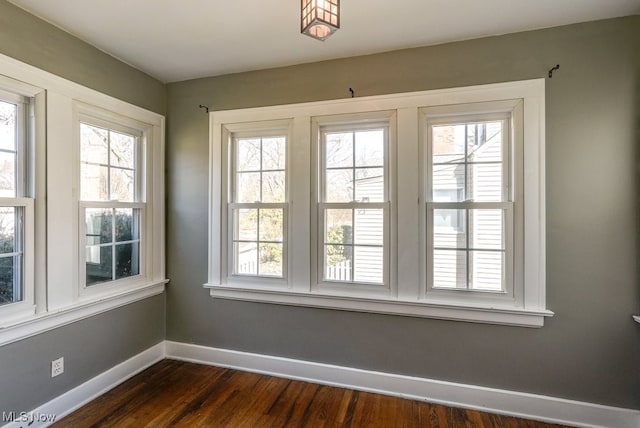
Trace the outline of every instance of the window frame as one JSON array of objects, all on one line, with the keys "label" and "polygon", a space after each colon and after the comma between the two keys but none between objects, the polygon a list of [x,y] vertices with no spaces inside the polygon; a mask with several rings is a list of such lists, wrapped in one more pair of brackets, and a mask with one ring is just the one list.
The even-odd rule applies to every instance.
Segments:
[{"label": "window frame", "polygon": [[[150,145],[153,146],[152,125],[96,106],[78,102],[74,102],[74,145],[76,156],[74,172],[78,186],[77,199],[77,234],[77,294],[79,299],[91,299],[101,295],[119,293],[144,286],[152,280],[149,270],[153,263],[153,256],[149,241],[153,241],[153,223],[147,220],[151,202],[147,199],[150,194],[148,187],[153,169]],[[80,157],[81,144],[80,131],[81,123],[134,136],[137,138],[136,146],[134,202],[115,201],[89,201],[81,199],[80,173],[82,161]],[[91,208],[117,209],[119,208],[139,210],[139,270],[138,274],[123,278],[86,285],[86,234],[85,211]],[[112,254],[112,264],[115,263],[115,254]]]},{"label": "window frame", "polygon": [[[277,106],[210,112],[209,278],[205,285],[212,297],[302,306],[528,327],[542,327],[545,318],[554,314],[546,308],[545,291],[544,147],[545,79],[530,80],[445,89]],[[522,133],[524,143],[521,158],[513,160],[522,171],[523,203],[517,205],[522,224],[513,226],[527,237],[520,249],[514,249],[515,258],[522,264],[524,285],[519,300],[497,302],[480,299],[456,299],[427,292],[424,268],[426,257],[426,205],[424,180],[426,168],[423,140],[425,130],[421,111],[425,109],[459,109],[461,105],[476,106],[501,100],[522,105],[523,122],[516,131]],[[313,120],[327,116],[347,118],[362,114],[378,114],[383,111],[392,111],[396,116],[396,128],[392,135],[398,140],[393,171],[390,176],[390,190],[395,193],[391,199],[395,206],[391,208],[390,289],[381,294],[354,288],[337,290],[318,287],[318,213],[316,204],[318,193],[317,163],[319,154],[314,139]],[[292,137],[290,150],[291,206],[289,219],[290,245],[290,275],[288,283],[270,287],[251,281],[231,285],[220,274],[220,235],[225,223],[222,205],[222,170],[223,128],[229,124],[263,122],[283,119],[292,120]],[[304,229],[311,233],[293,233]]]},{"label": "window frame", "polygon": [[37,312],[35,274],[36,244],[35,236],[36,230],[35,208],[36,204],[35,194],[36,190],[37,172],[36,165],[37,151],[42,142],[41,127],[44,120],[42,113],[42,107],[44,100],[44,90],[10,78],[5,76],[0,76],[0,100],[17,105],[16,118],[16,146],[15,197],[0,197],[0,207],[20,208],[22,212],[20,223],[20,243],[22,258],[20,274],[22,300],[0,306],[0,326],[12,324],[32,317]]},{"label": "window frame", "polygon": [[[227,224],[226,228],[222,227],[220,238],[220,275],[225,283],[240,285],[254,283],[258,283],[266,287],[281,287],[287,285],[290,277],[289,248],[290,227],[288,222],[290,206],[290,157],[291,135],[291,121],[287,119],[281,119],[256,123],[243,123],[225,124],[222,130],[222,142],[221,197],[224,202],[224,212],[221,216],[222,224]],[[234,262],[234,226],[232,213],[234,209],[241,209],[245,207],[260,209],[281,208],[283,212],[283,234],[282,277],[265,275],[243,275],[235,273]],[[276,136],[285,136],[285,193],[283,202],[235,202],[235,189],[237,152],[234,140],[240,138],[248,138],[250,135],[259,138],[266,138]]]},{"label": "window frame", "polygon": [[[521,210],[523,190],[523,170],[522,166],[523,152],[523,100],[516,99],[503,101],[492,101],[444,106],[425,107],[420,109],[421,134],[420,139],[423,167],[420,211],[421,233],[426,238],[426,245],[421,248],[424,252],[421,256],[426,262],[420,272],[421,278],[426,284],[424,298],[463,305],[473,301],[479,304],[524,307],[523,296],[524,282],[522,278],[522,267],[519,260],[523,244],[522,222],[517,220],[522,216]],[[506,214],[503,218],[505,223],[503,228],[505,247],[505,261],[504,288],[500,292],[465,289],[450,290],[433,287],[433,240],[434,232],[431,211],[438,209],[500,209]],[[433,161],[431,127],[435,125],[498,120],[508,122],[507,131],[503,136],[502,159],[502,200],[493,202],[465,200],[460,202],[436,202],[431,200]]]},{"label": "window frame", "polygon": [[[311,292],[350,295],[366,295],[381,297],[393,295],[397,292],[394,270],[393,244],[396,238],[391,226],[395,220],[395,194],[394,190],[396,116],[394,110],[384,111],[365,112],[315,116],[311,118],[312,167],[310,172],[312,185],[312,216],[310,222],[311,239],[310,239],[312,264],[311,271]],[[324,212],[328,209],[340,209],[341,206],[347,209],[356,209],[360,207],[367,207],[371,209],[382,209],[384,214],[383,229],[383,284],[350,281],[327,281],[324,277],[324,231],[325,217]],[[383,202],[325,202],[325,143],[323,135],[328,132],[343,130],[354,131],[383,127],[385,133],[384,150],[384,191]]]}]

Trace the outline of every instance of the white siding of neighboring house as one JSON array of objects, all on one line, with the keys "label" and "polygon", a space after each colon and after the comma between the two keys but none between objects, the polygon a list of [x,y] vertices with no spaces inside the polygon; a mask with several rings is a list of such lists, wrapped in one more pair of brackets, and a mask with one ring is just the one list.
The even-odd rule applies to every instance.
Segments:
[{"label": "white siding of neighboring house", "polygon": [[[383,283],[383,267],[384,263],[383,250],[383,238],[384,230],[383,226],[384,216],[382,209],[356,209],[354,214],[355,220],[353,231],[353,259],[354,282]],[[384,193],[384,186],[383,176],[378,176],[356,180],[359,197],[373,199]],[[345,270],[350,269],[350,260],[331,266],[327,266],[327,279],[332,280],[349,279],[343,274]],[[374,246],[363,246],[361,245],[376,245]]]}]

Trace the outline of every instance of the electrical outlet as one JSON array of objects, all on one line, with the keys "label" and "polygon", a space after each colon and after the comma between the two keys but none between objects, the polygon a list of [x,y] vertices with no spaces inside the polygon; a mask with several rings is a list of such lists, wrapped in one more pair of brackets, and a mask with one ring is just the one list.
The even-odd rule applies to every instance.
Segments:
[{"label": "electrical outlet", "polygon": [[51,362],[51,377],[55,377],[63,373],[64,371],[64,357],[61,357]]}]

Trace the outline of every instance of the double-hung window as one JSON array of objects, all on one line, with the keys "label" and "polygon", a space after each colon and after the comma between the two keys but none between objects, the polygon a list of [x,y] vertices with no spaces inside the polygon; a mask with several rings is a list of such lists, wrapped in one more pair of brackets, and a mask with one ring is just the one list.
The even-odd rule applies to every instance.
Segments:
[{"label": "double-hung window", "polygon": [[521,201],[522,168],[517,168],[515,162],[522,157],[522,134],[518,131],[522,125],[522,108],[520,101],[455,106],[444,109],[435,107],[423,109],[426,131],[426,191],[427,295],[468,300],[521,300],[520,266],[514,251],[522,245],[521,221],[515,224],[516,199]]},{"label": "double-hung window", "polygon": [[255,127],[245,127],[239,126],[226,128],[227,172],[228,223],[227,240],[227,271],[231,279],[239,280],[256,279],[270,281],[282,281],[287,277],[288,259],[287,220],[288,213],[287,152],[289,137],[288,123],[280,121]]},{"label": "double-hung window", "polygon": [[390,118],[380,114],[348,122],[349,117],[326,117],[314,119],[313,133],[318,139],[318,222],[318,286],[382,287],[386,289],[390,287],[389,250],[390,233],[389,228],[390,214],[389,151]]},{"label": "double-hung window", "polygon": [[544,80],[537,80],[259,108],[211,112],[211,117],[209,287],[214,297],[413,316],[536,327],[542,326],[544,317],[552,315],[545,303],[544,142]]},{"label": "double-hung window", "polygon": [[34,313],[34,268],[33,264],[34,250],[34,208],[32,171],[30,154],[35,150],[33,135],[34,98],[20,93],[0,89],[0,316],[7,319],[17,318]]},{"label": "double-hung window", "polygon": [[79,124],[80,160],[80,223],[82,231],[80,281],[84,288],[129,280],[144,273],[144,237],[143,226],[145,217],[144,186],[144,131],[117,122],[81,114]]}]

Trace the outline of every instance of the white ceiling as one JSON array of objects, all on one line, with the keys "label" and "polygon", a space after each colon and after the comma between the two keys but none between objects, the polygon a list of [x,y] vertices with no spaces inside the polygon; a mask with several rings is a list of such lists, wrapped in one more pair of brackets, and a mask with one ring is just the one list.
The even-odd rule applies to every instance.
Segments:
[{"label": "white ceiling", "polygon": [[161,80],[167,82],[344,57],[447,42],[621,16],[640,14],[640,0],[342,0],[341,30],[322,43],[301,34],[299,26],[300,0],[9,0],[14,4],[48,21],[112,55]]}]

